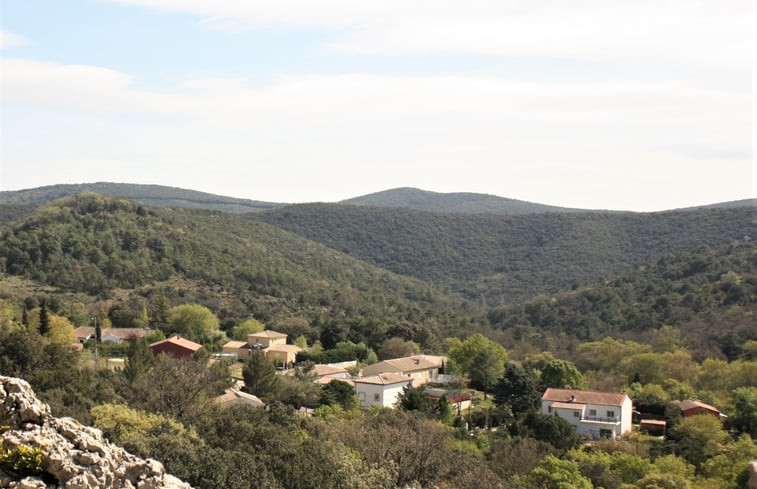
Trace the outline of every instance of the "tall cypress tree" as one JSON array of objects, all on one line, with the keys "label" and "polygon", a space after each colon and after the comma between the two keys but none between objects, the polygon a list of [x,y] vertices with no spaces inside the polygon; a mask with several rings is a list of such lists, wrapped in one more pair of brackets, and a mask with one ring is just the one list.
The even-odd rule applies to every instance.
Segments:
[{"label": "tall cypress tree", "polygon": [[50,326],[48,314],[46,304],[46,300],[43,299],[40,309],[39,316],[40,323],[39,326],[39,334],[43,335],[47,334],[50,330]]}]

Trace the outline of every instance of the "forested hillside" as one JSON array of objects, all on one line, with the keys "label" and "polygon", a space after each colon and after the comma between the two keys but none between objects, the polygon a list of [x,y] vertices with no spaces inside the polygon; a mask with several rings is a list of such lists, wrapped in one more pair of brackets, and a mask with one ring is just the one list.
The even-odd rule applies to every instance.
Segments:
[{"label": "forested hillside", "polygon": [[432,212],[473,214],[482,213],[513,215],[555,212],[583,212],[582,210],[559,207],[506,198],[493,195],[473,193],[439,193],[413,188],[396,188],[353,198],[342,201],[341,203],[367,206],[382,207],[401,207]]},{"label": "forested hillside", "polygon": [[29,278],[67,290],[108,297],[116,289],[139,289],[138,294],[154,302],[163,294],[175,302],[187,302],[193,298],[210,306],[221,318],[254,316],[264,321],[289,316],[303,317],[308,322],[324,328],[335,321],[345,336],[351,327],[359,340],[373,336],[380,343],[389,328],[405,328],[414,339],[420,340],[438,330],[459,325],[457,314],[467,309],[463,300],[445,296],[430,285],[385,271],[265,223],[223,213],[197,210],[156,210],[130,201],[114,199],[96,193],[66,198],[38,210],[32,215],[5,226],[0,239],[0,271]]},{"label": "forested hillside", "polygon": [[37,206],[65,197],[90,192],[100,193],[114,197],[124,198],[140,202],[151,207],[161,207],[197,208],[236,213],[241,213],[273,208],[281,204],[229,197],[173,187],[153,185],[102,182],[77,184],[61,184],[21,190],[0,192],[0,204],[25,204]]},{"label": "forested hillside", "polygon": [[741,347],[749,340],[757,340],[757,320],[754,316],[757,297],[757,245],[750,239],[715,249],[702,248],[694,252],[665,256],[656,262],[581,289],[552,296],[544,296],[530,302],[493,308],[487,316],[494,327],[508,332],[512,341],[532,340],[543,332],[552,337],[563,336],[583,341],[600,339],[609,336],[657,344],[659,330],[663,325],[672,326],[685,333],[679,339],[679,346],[685,346],[699,355],[721,356],[734,360],[743,354]]},{"label": "forested hillside", "polygon": [[474,300],[491,304],[510,303],[595,281],[611,273],[627,270],[670,253],[692,250],[700,246],[719,246],[754,234],[753,208],[707,209],[647,214],[623,213],[540,214],[521,216],[438,214],[410,210],[327,204],[302,204],[249,215],[251,219],[265,221],[388,270],[448,287]]}]

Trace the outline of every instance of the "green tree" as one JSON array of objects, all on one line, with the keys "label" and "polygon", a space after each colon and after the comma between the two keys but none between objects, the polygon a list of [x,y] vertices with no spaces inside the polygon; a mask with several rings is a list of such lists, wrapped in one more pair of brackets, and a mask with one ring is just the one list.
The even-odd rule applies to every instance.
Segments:
[{"label": "green tree", "polygon": [[702,477],[716,480],[725,489],[740,489],[746,486],[746,481],[748,477],[747,468],[749,462],[757,457],[757,447],[749,435],[743,435],[740,439],[735,442],[725,445],[724,449],[724,453],[717,455],[705,461],[701,466],[699,475]]},{"label": "green tree", "polygon": [[461,341],[452,341],[448,353],[449,359],[449,366],[451,370],[461,375],[470,375],[473,364],[477,354],[483,350],[488,350],[499,366],[498,372],[502,372],[507,358],[507,352],[503,346],[487,338],[479,332]]},{"label": "green tree", "polygon": [[420,347],[417,343],[398,337],[393,337],[385,340],[381,345],[378,351],[378,358],[382,360],[396,358],[400,358],[413,355],[420,352]]},{"label": "green tree", "polygon": [[180,418],[195,416],[209,408],[213,399],[232,384],[226,366],[221,363],[208,364],[206,361],[197,359],[189,360],[176,359],[168,355],[159,355],[155,358],[153,367],[132,381],[131,399],[134,406],[146,410]]},{"label": "green tree", "polygon": [[245,385],[245,391],[257,396],[265,401],[271,400],[276,394],[280,386],[275,367],[262,353],[258,352],[251,355],[250,359],[244,367],[242,372]]},{"label": "green tree", "polygon": [[403,391],[398,398],[398,406],[405,411],[415,411],[430,415],[434,409],[434,403],[426,394],[424,386],[415,387],[408,383],[403,389]]},{"label": "green tree", "polygon": [[528,475],[526,478],[533,486],[543,489],[592,489],[593,486],[590,480],[581,475],[577,463],[570,460],[562,460],[552,455],[546,455],[539,463]]},{"label": "green tree", "polygon": [[130,342],[130,346],[126,362],[123,371],[125,376],[130,383],[144,373],[147,372],[154,363],[154,357],[149,347],[148,341],[143,337],[134,339]]},{"label": "green tree", "polygon": [[669,437],[673,445],[676,454],[681,456],[690,463],[698,467],[705,461],[720,453],[721,447],[729,435],[722,429],[720,421],[710,414],[702,414],[682,419],[677,425],[670,430]]},{"label": "green tree", "polygon": [[339,380],[333,380],[321,388],[321,404],[338,405],[347,411],[354,409],[358,406],[358,398],[354,388],[347,383]]},{"label": "green tree", "polygon": [[231,333],[232,339],[239,341],[247,341],[248,335],[251,334],[261,332],[265,329],[265,325],[261,322],[253,318],[251,318],[232,328]]},{"label": "green tree", "polygon": [[494,388],[495,403],[499,405],[505,405],[509,406],[513,414],[517,415],[535,409],[542,394],[538,384],[538,380],[535,374],[531,371],[525,369],[517,364],[509,361],[506,366],[504,375],[497,383]]},{"label": "green tree", "polygon": [[39,310],[39,328],[38,330],[41,335],[46,335],[50,330],[50,322],[47,309],[47,302],[44,298]]},{"label": "green tree", "polygon": [[201,343],[210,343],[216,341],[223,335],[219,329],[219,322],[215,315],[206,307],[196,304],[186,304],[171,309],[168,319],[169,323],[169,332],[182,335],[191,340]]},{"label": "green tree", "polygon": [[504,367],[505,359],[490,348],[484,348],[476,353],[469,370],[471,381],[471,386],[483,390],[484,394],[484,399],[487,399],[487,393],[498,377],[502,374]]},{"label": "green tree", "polygon": [[563,388],[568,385],[573,389],[584,390],[588,387],[586,381],[581,373],[572,362],[556,359],[549,362],[542,371],[541,376],[541,382],[544,387]]},{"label": "green tree", "polygon": [[753,438],[757,438],[757,387],[741,387],[734,390],[730,397],[730,402],[732,409],[727,422],[727,426],[740,432],[748,434]]}]

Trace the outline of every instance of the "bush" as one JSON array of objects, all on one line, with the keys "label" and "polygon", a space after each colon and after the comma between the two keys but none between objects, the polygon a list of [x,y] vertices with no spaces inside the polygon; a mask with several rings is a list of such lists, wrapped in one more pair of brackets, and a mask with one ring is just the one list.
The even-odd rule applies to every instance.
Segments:
[{"label": "bush", "polygon": [[38,447],[28,447],[24,445],[20,445],[15,448],[9,449],[0,449],[0,469],[5,471],[14,473],[22,477],[30,476],[39,474],[45,471],[46,460],[42,449]]}]

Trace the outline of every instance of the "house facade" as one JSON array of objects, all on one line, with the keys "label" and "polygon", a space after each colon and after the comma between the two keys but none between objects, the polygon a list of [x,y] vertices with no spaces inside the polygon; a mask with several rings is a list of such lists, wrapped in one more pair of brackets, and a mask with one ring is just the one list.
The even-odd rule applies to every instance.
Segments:
[{"label": "house facade", "polygon": [[296,359],[296,354],[302,350],[299,346],[286,344],[287,335],[282,333],[268,330],[257,333],[249,334],[246,341],[230,341],[223,345],[223,353],[233,355],[238,359],[242,361],[248,361],[253,353],[259,351],[265,355],[268,359],[277,365],[289,365],[294,363]]},{"label": "house facade", "polygon": [[632,402],[629,396],[623,393],[612,393],[566,389],[548,388],[542,397],[541,404],[541,413],[547,415],[553,415],[561,417],[574,426],[578,434],[588,436],[593,439],[606,438],[616,438],[632,430]]},{"label": "house facade", "polygon": [[422,355],[415,355],[413,356],[386,360],[364,367],[362,375],[367,377],[387,373],[392,373],[412,378],[413,386],[417,387],[432,381],[438,376],[446,363],[447,357],[442,356]]},{"label": "house facade", "polygon": [[376,405],[386,407],[393,408],[397,402],[405,387],[412,384],[412,379],[406,376],[392,373],[386,373],[368,377],[353,378],[354,387],[360,401],[362,407],[368,408]]}]

